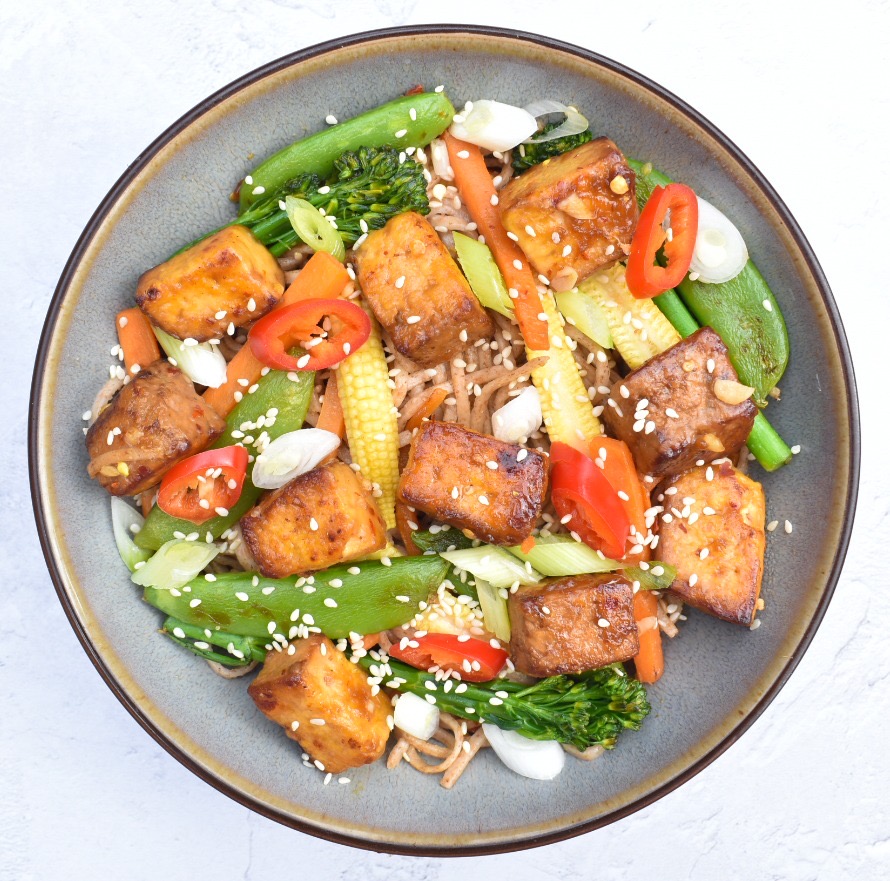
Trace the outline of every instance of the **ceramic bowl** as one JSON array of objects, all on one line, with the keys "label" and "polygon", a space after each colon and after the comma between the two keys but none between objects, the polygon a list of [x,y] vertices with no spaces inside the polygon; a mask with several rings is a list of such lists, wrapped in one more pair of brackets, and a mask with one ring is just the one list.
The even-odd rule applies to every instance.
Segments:
[{"label": "ceramic bowl", "polygon": [[[52,300],[36,360],[30,430],[31,474],[35,512],[49,569],[68,618],[99,673],[142,726],[177,759],[228,796],[275,820],[326,839],[392,852],[466,855],[522,848],[554,841],[602,826],[649,804],[696,774],[742,734],[782,687],[814,635],[836,583],[851,529],[858,474],[857,406],[850,356],[832,295],[807,241],[777,194],[735,145],[686,104],[632,70],[583,49],[529,34],[481,27],[431,26],[372,32],[304,49],[250,73],[208,98],[163,133],[125,172],[94,214],[77,243]],[[132,303],[137,277],[182,245],[231,217],[231,187],[262,157],[323,126],[328,113],[344,119],[396,96],[418,82],[430,88],[444,82],[454,103],[485,96],[520,105],[545,96],[577,105],[630,155],[647,159],[727,211],[743,231],[751,254],[777,294],[788,322],[793,354],[782,388],[782,402],[769,407],[771,422],[804,452],[777,474],[763,475],[770,519],[794,521],[794,536],[774,532],[768,543],[762,626],[753,633],[692,612],[678,637],[666,645],[666,676],[649,691],[653,712],[640,733],[626,733],[617,749],[592,764],[574,762],[555,782],[543,783],[513,775],[486,750],[451,792],[406,765],[388,772],[382,762],[352,772],[350,785],[322,785],[322,775],[301,765],[299,748],[256,711],[242,680],[226,681],[156,632],[161,616],[140,600],[114,548],[107,495],[87,478],[81,418],[107,374],[109,348],[116,342],[112,314]]]}]

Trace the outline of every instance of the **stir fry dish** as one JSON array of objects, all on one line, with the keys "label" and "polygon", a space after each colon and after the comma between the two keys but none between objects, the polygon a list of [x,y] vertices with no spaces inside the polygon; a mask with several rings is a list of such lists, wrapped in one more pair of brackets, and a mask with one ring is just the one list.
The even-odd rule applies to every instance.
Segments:
[{"label": "stir fry dish", "polygon": [[146,602],[161,612],[160,632],[230,679],[257,672],[247,690],[261,714],[298,744],[303,764],[332,778],[385,757],[389,769],[406,763],[452,787],[478,751],[488,746],[514,772],[543,781],[557,776],[567,759],[593,760],[642,725],[651,708],[646,690],[665,673],[664,637],[674,637],[689,608],[753,630],[759,625],[766,536],[764,493],[748,462],[772,472],[790,462],[792,451],[764,417],[788,361],[789,343],[780,308],[731,220],[692,188],[635,159],[574,107],[549,99],[522,108],[482,98],[456,112],[443,89],[415,89],[388,103],[292,144],[246,175],[233,195],[239,214],[141,275],[132,305],[115,316],[117,365],[84,419],[89,473],[110,495],[115,542]]}]

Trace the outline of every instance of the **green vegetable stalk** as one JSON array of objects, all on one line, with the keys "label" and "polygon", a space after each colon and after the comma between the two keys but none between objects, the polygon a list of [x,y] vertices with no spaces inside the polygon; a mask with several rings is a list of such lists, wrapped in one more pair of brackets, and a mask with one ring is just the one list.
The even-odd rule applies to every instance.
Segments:
[{"label": "green vegetable stalk", "polygon": [[418,612],[419,608],[440,585],[448,569],[448,563],[437,556],[392,558],[389,566],[378,560],[339,565],[302,578],[271,579],[249,572],[233,572],[212,576],[213,580],[201,575],[179,590],[145,589],[144,599],[169,616],[198,628],[280,643],[318,631],[333,639],[348,637],[351,633],[368,634],[404,625]]},{"label": "green vegetable stalk", "polygon": [[265,193],[271,192],[297,176],[308,174],[326,176],[331,173],[336,159],[349,151],[355,151],[362,147],[392,147],[402,151],[409,147],[422,147],[441,134],[451,123],[455,112],[453,106],[443,92],[432,92],[401,97],[296,142],[268,158],[250,173],[251,183],[243,182],[240,187],[240,209],[243,213]]},{"label": "green vegetable stalk", "polygon": [[[265,640],[251,637],[243,637],[221,631],[215,631],[189,624],[169,616],[165,621],[161,631],[175,642],[200,657],[231,667],[244,666],[254,661],[263,662],[266,655]],[[225,649],[225,653],[214,651],[214,647]]]},{"label": "green vegetable stalk", "polygon": [[436,680],[435,676],[391,659],[386,662],[390,670],[383,670],[379,653],[372,652],[358,661],[373,675],[382,677],[382,684],[426,698],[431,695],[439,709],[465,719],[489,722],[534,740],[553,740],[572,744],[581,751],[598,744],[610,749],[614,747],[621,732],[626,729],[638,730],[650,709],[644,686],[628,676],[620,663],[581,674],[549,677],[529,685],[498,679],[484,683],[461,683],[445,691],[445,683]]},{"label": "green vegetable stalk", "polygon": [[[245,388],[244,396],[227,418],[225,430],[212,447],[221,448],[241,442],[255,455],[255,440],[264,430],[271,440],[302,427],[314,390],[314,372],[308,371],[289,374],[284,371],[273,370],[259,380],[256,391],[251,395]],[[212,518],[201,525],[166,514],[155,504],[139,533],[135,537],[135,543],[142,548],[154,550],[175,537],[175,531],[187,536],[197,531],[202,541],[209,532],[215,540],[235,523],[258,501],[261,492],[249,479],[245,481],[240,499],[226,516]],[[261,429],[241,428],[246,425],[255,425],[262,415],[266,423]],[[279,411],[270,425],[267,413],[273,408]],[[254,443],[248,442],[248,438],[254,438]]]}]

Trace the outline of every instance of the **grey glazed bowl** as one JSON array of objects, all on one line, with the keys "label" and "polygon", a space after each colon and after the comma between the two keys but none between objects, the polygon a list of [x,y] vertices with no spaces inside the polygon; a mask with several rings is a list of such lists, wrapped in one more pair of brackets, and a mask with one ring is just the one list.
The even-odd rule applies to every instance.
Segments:
[{"label": "grey glazed bowl", "polygon": [[[435,26],[372,32],[303,50],[254,71],[207,99],[164,133],[127,170],[94,214],[70,257],[49,310],[35,367],[29,440],[34,508],[49,569],[69,619],[90,658],[119,699],[153,737],[186,766],[230,797],[282,823],[331,840],[392,852],[465,855],[510,850],[548,843],[607,824],[654,801],[694,775],[737,739],[779,691],[813,637],[837,580],[850,533],[858,476],[858,418],[852,365],[838,314],[822,272],[801,231],[772,188],[732,143],[685,104],[636,73],[585,50],[535,35],[477,27]],[[485,96],[520,104],[550,96],[586,109],[596,131],[609,134],[628,154],[647,159],[728,211],[744,232],[751,253],[776,293],[787,317],[793,352],[780,403],[770,407],[771,422],[804,452],[787,468],[765,477],[769,519],[793,519],[794,535],[774,534],[769,540],[762,627],[753,633],[692,612],[679,637],[666,645],[666,675],[649,693],[654,711],[640,733],[627,733],[615,751],[590,765],[575,762],[554,783],[518,778],[484,753],[451,793],[404,765],[389,773],[381,763],[350,772],[351,785],[322,787],[320,774],[302,767],[297,746],[255,710],[242,681],[225,681],[156,632],[161,617],[139,599],[114,548],[106,493],[88,480],[80,418],[107,374],[108,350],[115,341],[112,314],[131,303],[137,277],[185,242],[231,216],[228,193],[256,160],[323,126],[327,113],[345,118],[394,97],[416,83],[445,84],[454,102]]]}]

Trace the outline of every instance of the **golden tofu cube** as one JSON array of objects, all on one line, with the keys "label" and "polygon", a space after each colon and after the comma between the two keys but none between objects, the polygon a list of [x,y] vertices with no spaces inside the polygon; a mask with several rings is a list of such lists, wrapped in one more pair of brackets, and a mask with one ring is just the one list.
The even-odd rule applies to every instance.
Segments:
[{"label": "golden tofu cube", "polygon": [[277,578],[306,573],[363,557],[386,546],[386,527],[367,484],[344,462],[333,462],[302,474],[268,495],[240,521],[243,538],[261,573],[266,577]]},{"label": "golden tofu cube", "polygon": [[329,772],[334,774],[375,761],[382,756],[391,730],[392,704],[383,691],[373,694],[365,670],[351,662],[324,635],[314,635],[297,641],[281,651],[269,651],[262,669],[247,691],[260,710],[273,721],[285,728],[288,737],[294,740]]},{"label": "golden tofu cube", "polygon": [[[475,341],[493,335],[493,324],[444,244],[428,221],[417,213],[409,212],[395,216],[380,230],[374,231],[357,251],[355,260],[358,282],[376,317],[388,332],[399,352],[422,367],[432,367],[456,356]],[[459,338],[462,331],[466,331],[466,340]]]},{"label": "golden tofu cube", "polygon": [[510,654],[516,669],[531,676],[540,677],[581,672],[632,659],[639,650],[638,631],[633,612],[633,588],[621,574],[607,573],[599,575],[582,575],[543,580],[538,584],[521,587],[509,597],[508,605],[511,624]]},{"label": "golden tofu cube", "polygon": [[536,272],[547,277],[556,291],[569,290],[579,281],[627,256],[638,219],[634,172],[611,139],[601,137],[535,166],[506,185],[499,194],[501,218],[505,228],[515,236]]},{"label": "golden tofu cube", "polygon": [[114,396],[89,428],[85,441],[91,460],[87,471],[113,496],[135,495],[159,483],[166,472],[183,460],[204,450],[225,430],[225,420],[197,394],[193,383],[177,368],[165,360],[159,360],[138,374]]},{"label": "golden tofu cube", "polygon": [[224,228],[143,274],[137,285],[136,302],[155,325],[181,341],[190,338],[201,342],[224,337],[230,324],[237,328],[248,326],[270,310],[281,298],[284,288],[284,275],[274,256],[253,235],[246,227],[237,225]]},{"label": "golden tofu cube", "polygon": [[490,544],[517,545],[530,535],[542,511],[548,484],[547,462],[540,453],[475,432],[453,423],[431,421],[423,424],[412,439],[408,462],[402,474],[398,490],[399,500]]},{"label": "golden tofu cube", "polygon": [[749,626],[755,618],[763,573],[765,548],[765,500],[762,486],[733,467],[729,462],[693,468],[667,484],[668,493],[656,497],[665,510],[661,516],[657,557],[677,568],[677,576],[671,589],[692,606],[728,622]]}]

